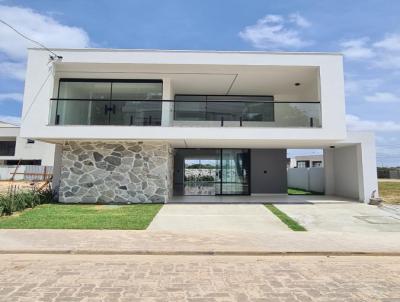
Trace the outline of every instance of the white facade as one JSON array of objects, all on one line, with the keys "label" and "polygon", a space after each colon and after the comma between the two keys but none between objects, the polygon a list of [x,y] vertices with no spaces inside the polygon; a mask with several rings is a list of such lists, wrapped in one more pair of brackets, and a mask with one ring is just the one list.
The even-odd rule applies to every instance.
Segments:
[{"label": "white facade", "polygon": [[0,141],[15,141],[15,150],[14,155],[6,155],[0,156],[0,163],[3,163],[9,160],[12,161],[24,161],[41,160],[41,165],[48,166],[53,166],[54,160],[54,154],[55,146],[41,141],[28,141],[28,139],[20,137],[20,129],[18,126],[2,122],[0,122]]},{"label": "white facade", "polygon": [[[364,201],[377,189],[376,176],[375,152],[373,138],[368,136],[352,137],[346,132],[343,63],[342,55],[331,53],[282,53],[248,52],[184,51],[91,49],[54,49],[63,59],[49,64],[49,55],[45,50],[30,48],[26,75],[21,136],[59,144],[69,141],[93,141],[97,142],[114,141],[161,141],[172,148],[237,148],[260,149],[317,148],[326,150],[324,159],[328,164],[325,175],[326,193],[346,196]],[[110,118],[105,124],[61,124],[57,122],[59,108],[53,105],[68,101],[59,99],[60,79],[123,80],[162,80],[161,124],[154,126],[139,125],[133,126],[110,123]],[[273,119],[260,121],[246,120],[242,123],[242,118],[234,120],[176,120],[177,103],[173,102],[178,95],[241,96],[271,96],[273,101]],[[357,163],[357,174],[346,174],[350,163]],[[342,174],[348,175],[350,182],[345,182]],[[57,163],[62,167],[62,162],[56,159]]]},{"label": "white facade", "polygon": [[[68,139],[136,139],[169,140],[173,146],[199,147],[214,146],[216,140],[220,146],[243,147],[277,147],[282,146],[294,148],[305,146],[328,146],[335,141],[345,139],[346,135],[345,125],[344,92],[342,57],[336,54],[304,54],[240,52],[145,51],[99,50],[56,50],[63,58],[61,62],[48,65],[48,52],[32,48],[29,53],[24,99],[22,135],[52,141]],[[163,127],[138,127],[130,128],[118,126],[109,127],[99,126],[49,126],[50,106],[50,98],[57,97],[59,78],[118,79],[159,79],[163,81],[163,98],[169,100],[176,94],[255,95],[273,95],[277,101],[302,101],[321,102],[322,128],[309,128],[253,127],[249,128],[227,127],[200,127],[194,123],[189,126],[171,127],[170,115],[163,114]],[[173,109],[166,105],[162,108],[169,111]],[[303,84],[297,88],[294,84],[298,82]]]}]

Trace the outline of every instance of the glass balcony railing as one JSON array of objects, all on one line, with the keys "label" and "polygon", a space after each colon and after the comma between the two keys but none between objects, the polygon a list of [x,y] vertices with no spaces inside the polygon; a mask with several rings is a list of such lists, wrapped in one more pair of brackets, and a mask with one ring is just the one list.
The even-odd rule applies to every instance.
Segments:
[{"label": "glass balcony railing", "polygon": [[319,102],[292,102],[266,101],[208,101],[164,100],[115,100],[61,99],[51,99],[51,111],[50,124],[55,125],[116,125],[139,126],[160,126],[227,127],[284,127],[317,128],[321,127],[321,106]]}]

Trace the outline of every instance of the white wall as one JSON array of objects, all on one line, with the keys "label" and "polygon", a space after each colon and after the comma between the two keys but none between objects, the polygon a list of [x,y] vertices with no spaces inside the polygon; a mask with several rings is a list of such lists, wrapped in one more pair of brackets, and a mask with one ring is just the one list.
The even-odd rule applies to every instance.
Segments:
[{"label": "white wall", "polygon": [[43,142],[37,140],[32,144],[28,144],[26,138],[17,137],[15,159],[38,159],[42,161],[41,165],[46,166],[53,166],[54,161],[54,157],[55,145]]},{"label": "white wall", "polygon": [[62,160],[62,145],[56,144],[58,145],[55,145],[54,159],[53,170],[53,177],[52,186],[54,191],[58,192],[61,178]]},{"label": "white wall", "polygon": [[324,192],[324,168],[288,168],[288,187],[295,188],[303,189],[309,191],[320,192]]},{"label": "white wall", "polygon": [[324,149],[324,161],[325,173],[326,195],[336,195],[350,198],[365,202],[368,202],[371,195],[374,191],[378,194],[378,188],[376,164],[376,155],[374,135],[370,133],[355,133],[350,132],[347,139],[333,149]]}]

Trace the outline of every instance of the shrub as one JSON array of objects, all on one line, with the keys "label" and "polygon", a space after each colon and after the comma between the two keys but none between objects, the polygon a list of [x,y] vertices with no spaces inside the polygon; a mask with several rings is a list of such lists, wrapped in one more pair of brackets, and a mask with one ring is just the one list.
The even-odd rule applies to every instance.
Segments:
[{"label": "shrub", "polygon": [[50,189],[39,191],[33,189],[28,191],[18,191],[6,194],[0,194],[0,216],[5,215],[10,215],[17,211],[21,211],[27,208],[33,208],[38,205],[46,203],[50,203],[54,202],[54,198],[55,196],[52,190]]}]

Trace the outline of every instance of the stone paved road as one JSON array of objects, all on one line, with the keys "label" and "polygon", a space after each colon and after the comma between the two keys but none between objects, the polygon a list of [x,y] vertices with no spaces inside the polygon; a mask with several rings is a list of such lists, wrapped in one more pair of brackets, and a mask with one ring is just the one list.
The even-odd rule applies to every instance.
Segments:
[{"label": "stone paved road", "polygon": [[372,257],[368,256],[352,257],[286,256],[255,257],[243,256],[142,256],[58,255],[0,255],[0,301],[123,301],[191,301],[195,302],[252,301],[400,301],[400,257]]}]

